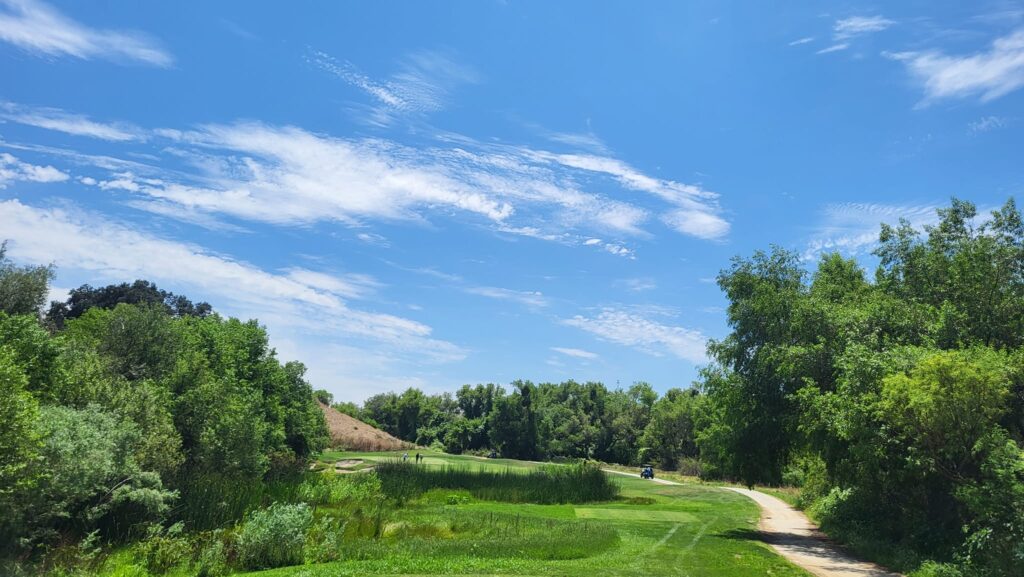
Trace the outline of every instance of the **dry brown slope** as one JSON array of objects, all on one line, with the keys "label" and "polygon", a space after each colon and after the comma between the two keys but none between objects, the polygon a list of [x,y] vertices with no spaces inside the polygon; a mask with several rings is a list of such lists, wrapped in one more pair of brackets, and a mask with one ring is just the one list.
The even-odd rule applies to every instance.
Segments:
[{"label": "dry brown slope", "polygon": [[413,444],[401,440],[387,433],[339,411],[320,402],[320,407],[324,414],[330,436],[332,448],[357,451],[388,451],[414,448]]}]

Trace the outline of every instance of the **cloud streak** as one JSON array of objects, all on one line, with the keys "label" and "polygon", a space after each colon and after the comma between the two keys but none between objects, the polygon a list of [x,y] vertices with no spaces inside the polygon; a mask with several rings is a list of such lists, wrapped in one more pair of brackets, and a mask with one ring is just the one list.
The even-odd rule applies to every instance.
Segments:
[{"label": "cloud streak", "polygon": [[18,123],[78,136],[82,136],[117,142],[122,142],[136,140],[144,140],[144,135],[140,129],[126,124],[106,124],[94,121],[83,115],[72,114],[56,108],[36,108],[20,106],[9,102],[0,102],[0,118]]},{"label": "cloud streak", "polygon": [[401,61],[398,70],[385,80],[376,80],[360,71],[352,62],[338,59],[322,51],[312,49],[306,59],[309,63],[369,95],[377,103],[365,110],[359,110],[360,118],[381,126],[387,126],[400,117],[424,115],[442,110],[448,103],[452,91],[460,85],[475,82],[478,75],[470,68],[460,64],[440,52],[422,51],[411,54]]},{"label": "cloud streak", "polygon": [[[183,220],[200,224],[202,214],[287,226],[301,226],[326,221],[357,228],[375,220],[425,222],[437,215],[467,214],[501,232],[571,245],[594,246],[617,256],[634,258],[634,251],[625,241],[631,238],[648,238],[654,218],[673,231],[699,239],[716,240],[727,235],[731,226],[721,213],[717,194],[695,185],[649,176],[620,160],[596,154],[562,154],[506,144],[483,143],[450,135],[427,146],[411,147],[381,138],[342,138],[314,133],[295,127],[249,122],[207,125],[192,130],[160,129],[147,130],[125,125],[96,123],[85,117],[50,109],[41,110],[7,105],[10,119],[47,128],[132,144],[131,138],[157,146],[161,155],[151,165],[37,147],[39,151],[108,170],[107,175],[88,175],[100,189],[137,196],[132,202],[153,202],[152,212],[173,216],[176,204]],[[611,239],[586,242],[596,233]],[[224,226],[208,217],[207,224]],[[167,169],[184,162],[184,169]]]},{"label": "cloud streak", "polygon": [[76,209],[31,207],[16,200],[0,201],[0,229],[11,241],[11,256],[26,262],[52,262],[62,269],[88,271],[92,278],[109,283],[142,277],[160,283],[181,286],[215,303],[219,309],[279,326],[332,339],[365,341],[429,361],[440,362],[463,359],[466,354],[460,347],[433,337],[429,326],[397,316],[351,308],[345,299],[362,297],[379,286],[372,278],[362,275],[330,275],[324,272],[293,268],[281,274],[267,271],[250,264],[206,251],[199,247],[158,237],[111,220],[86,214]]},{"label": "cloud streak", "polygon": [[49,56],[68,56],[86,60],[101,58],[114,61],[133,62],[167,68],[173,64],[173,57],[155,42],[141,33],[130,31],[107,30],[90,28],[71,19],[47,4],[36,0],[0,0],[0,40],[5,41],[33,54]]},{"label": "cloud streak", "polygon": [[938,51],[885,53],[889,57],[904,64],[911,77],[920,84],[924,92],[924,98],[918,106],[926,106],[942,99],[960,99],[976,97],[982,102],[992,101],[1024,87],[1024,29],[1019,29],[1014,32],[994,40],[988,50],[965,55],[948,55]]},{"label": "cloud streak", "polygon": [[838,41],[846,40],[886,30],[897,22],[894,21],[876,14],[876,16],[855,16],[843,19],[837,20],[833,28],[833,38]]},{"label": "cloud streak", "polygon": [[590,360],[598,358],[600,356],[595,353],[580,349],[575,348],[551,347],[551,350],[570,357]]},{"label": "cloud streak", "polygon": [[823,218],[813,235],[803,256],[804,260],[812,260],[827,252],[838,252],[854,256],[866,253],[874,248],[877,243],[881,224],[897,225],[901,219],[906,219],[916,228],[937,222],[936,205],[890,205],[875,203],[840,203],[826,206],[823,213]]},{"label": "cloud streak", "polygon": [[530,308],[537,308],[546,307],[549,303],[547,298],[540,291],[521,291],[495,287],[479,286],[481,287],[468,287],[464,289],[467,293],[494,299],[514,301]]},{"label": "cloud streak", "polygon": [[663,324],[640,312],[611,308],[604,308],[595,316],[577,315],[561,322],[566,325],[586,331],[604,340],[639,350],[655,356],[672,355],[695,364],[705,363],[707,359],[705,350],[707,338],[699,331],[682,327]]}]

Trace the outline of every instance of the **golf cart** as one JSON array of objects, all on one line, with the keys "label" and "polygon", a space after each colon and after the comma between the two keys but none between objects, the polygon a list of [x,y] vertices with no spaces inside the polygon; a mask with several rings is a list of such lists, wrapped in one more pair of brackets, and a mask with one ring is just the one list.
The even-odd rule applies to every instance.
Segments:
[{"label": "golf cart", "polygon": [[652,465],[642,465],[640,476],[644,479],[654,479],[654,471]]}]

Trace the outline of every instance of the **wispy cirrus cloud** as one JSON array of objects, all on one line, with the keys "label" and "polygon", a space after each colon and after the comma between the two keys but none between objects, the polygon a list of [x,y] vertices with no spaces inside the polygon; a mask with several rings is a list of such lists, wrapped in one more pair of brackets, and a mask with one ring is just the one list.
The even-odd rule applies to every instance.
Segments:
[{"label": "wispy cirrus cloud", "polygon": [[650,312],[616,308],[604,308],[594,316],[577,315],[561,322],[566,325],[575,327],[590,333],[604,340],[640,350],[651,355],[660,356],[669,354],[696,364],[707,362],[706,345],[707,339],[700,331],[683,327],[665,324],[651,317]]},{"label": "wispy cirrus cloud", "polygon": [[391,124],[395,119],[403,116],[428,114],[443,109],[447,104],[452,91],[459,85],[477,81],[477,74],[473,69],[457,62],[446,54],[434,51],[421,51],[408,55],[399,64],[398,70],[385,79],[377,80],[359,70],[358,66],[347,60],[342,60],[322,51],[312,49],[307,57],[308,62],[366,93],[377,102],[367,109],[371,114],[360,116],[372,123],[383,126]]},{"label": "wispy cirrus cloud", "polygon": [[843,19],[837,20],[833,28],[833,36],[835,40],[845,40],[885,30],[897,23],[879,15],[873,16],[855,16]]},{"label": "wispy cirrus cloud", "polygon": [[989,115],[972,122],[968,123],[968,130],[973,134],[978,134],[997,130],[1005,127],[1010,123],[1010,119],[999,116]]},{"label": "wispy cirrus cloud", "polygon": [[0,153],[0,189],[5,188],[8,183],[19,181],[23,181],[45,183],[62,182],[71,178],[68,174],[48,165],[42,166],[24,162],[9,153]]},{"label": "wispy cirrus cloud", "polygon": [[620,284],[632,292],[641,292],[656,289],[658,284],[654,278],[646,277],[641,278],[635,278],[623,279],[617,283]]},{"label": "wispy cirrus cloud", "polygon": [[395,354],[435,362],[461,360],[466,353],[454,344],[433,337],[431,327],[403,317],[353,308],[346,301],[365,297],[380,286],[371,276],[355,274],[337,275],[297,267],[280,272],[267,271],[248,263],[210,252],[198,246],[162,238],[119,222],[87,213],[75,207],[39,208],[24,204],[18,200],[0,201],[0,232],[11,240],[10,251],[12,257],[25,262],[53,262],[61,270],[85,270],[95,282],[118,282],[143,277],[161,284],[179,287],[214,303],[219,310],[249,318],[258,318],[267,324],[329,340],[341,338],[347,343],[355,341],[373,343]]},{"label": "wispy cirrus cloud", "polygon": [[874,16],[854,16],[837,20],[833,25],[832,38],[833,44],[816,52],[818,54],[825,54],[847,50],[855,40],[864,36],[883,31],[893,26],[896,22],[879,15]]},{"label": "wispy cirrus cloud", "polygon": [[548,299],[540,291],[523,291],[497,287],[481,286],[475,286],[473,287],[467,287],[463,290],[468,293],[493,299],[513,301],[531,308],[537,308],[546,307],[549,303]]},{"label": "wispy cirrus cloud", "polygon": [[904,64],[910,74],[921,86],[924,92],[924,99],[917,105],[922,107],[943,99],[960,99],[976,97],[982,102],[992,101],[1024,87],[1024,29],[1019,29],[1007,35],[995,39],[987,50],[963,55],[949,55],[935,51],[884,53],[889,57]]},{"label": "wispy cirrus cloud", "polygon": [[115,123],[111,124],[94,121],[83,115],[73,114],[57,108],[35,107],[28,107],[9,102],[0,102],[0,118],[21,124],[28,125],[78,136],[83,136],[111,141],[120,142],[146,139],[143,131],[137,127],[124,123]]},{"label": "wispy cirrus cloud", "polygon": [[824,208],[821,221],[814,232],[802,258],[806,260],[814,259],[827,252],[838,252],[852,256],[864,254],[872,250],[878,241],[881,224],[897,225],[901,219],[905,219],[917,228],[937,222],[936,205],[929,204],[907,205],[891,205],[875,203],[839,203],[828,205]]},{"label": "wispy cirrus cloud", "polygon": [[0,41],[5,41],[31,53],[49,56],[69,56],[87,60],[98,58],[116,61],[135,62],[167,68],[173,64],[173,57],[156,42],[141,33],[132,31],[108,30],[91,28],[73,20],[46,3],[36,0],[0,0]]},{"label": "wispy cirrus cloud", "polygon": [[803,37],[795,40],[788,43],[789,46],[796,46],[810,43],[814,41],[814,37],[807,36],[809,37]]},{"label": "wispy cirrus cloud", "polygon": [[850,47],[849,43],[844,42],[831,45],[825,48],[816,51],[816,54],[826,54],[845,50]]},{"label": "wispy cirrus cloud", "polygon": [[[727,236],[730,224],[721,214],[717,194],[691,184],[649,176],[616,158],[589,153],[565,154],[506,144],[481,143],[467,137],[448,137],[424,146],[410,146],[379,138],[343,138],[313,133],[296,127],[242,122],[201,126],[193,130],[124,128],[124,133],[160,147],[149,164],[41,147],[22,147],[111,171],[106,175],[87,174],[95,185],[108,191],[122,191],[156,203],[150,212],[173,216],[172,205],[181,206],[182,220],[199,223],[201,214],[282,225],[305,225],[329,220],[357,228],[372,220],[426,221],[433,215],[470,214],[489,223],[497,231],[571,245],[594,246],[617,256],[635,257],[627,239],[650,237],[648,227],[655,217],[672,230],[695,238],[713,240]],[[125,125],[111,124],[84,127],[77,132],[105,139],[121,136],[100,129]],[[45,125],[31,115],[11,114],[13,120]],[[66,125],[46,125],[53,130],[69,131]],[[643,192],[643,196],[615,194],[619,191]],[[85,118],[61,111],[59,118]],[[609,240],[594,239],[593,233],[612,236]]]},{"label": "wispy cirrus cloud", "polygon": [[599,357],[599,355],[595,353],[581,349],[576,348],[556,347],[551,347],[551,350],[570,357],[590,360],[591,359],[595,359]]}]

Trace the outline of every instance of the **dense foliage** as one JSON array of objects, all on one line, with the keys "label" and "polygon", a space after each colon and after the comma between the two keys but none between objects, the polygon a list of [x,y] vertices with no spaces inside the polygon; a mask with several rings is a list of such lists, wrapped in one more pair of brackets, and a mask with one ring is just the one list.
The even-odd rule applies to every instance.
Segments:
[{"label": "dense foliage", "polygon": [[278,362],[264,329],[255,322],[221,318],[204,303],[195,306],[186,298],[168,293],[144,281],[95,289],[87,286],[72,291],[67,303],[53,303],[49,320],[39,316],[52,274],[50,267],[16,267],[8,261],[0,247],[0,511],[0,554],[32,555],[82,539],[118,542],[145,536],[169,518],[189,518],[188,507],[210,505],[180,498],[204,479],[224,479],[237,486],[266,483],[276,476],[296,474],[326,443],[326,427],[301,364]]},{"label": "dense foliage", "polygon": [[427,395],[416,389],[409,389],[400,394],[384,393],[369,397],[361,408],[349,403],[334,405],[340,410],[375,425],[400,438],[453,453],[498,451],[503,457],[526,459],[580,458],[635,465],[648,458],[665,468],[675,469],[681,459],[696,456],[695,425],[701,415],[703,398],[694,390],[671,389],[660,399],[649,384],[637,383],[625,390],[610,390],[601,383],[578,383],[574,381],[534,384],[527,381],[515,381],[509,391],[493,384],[461,387],[455,394]]},{"label": "dense foliage", "polygon": [[729,300],[730,336],[709,346],[716,363],[705,371],[704,384],[713,417],[698,436],[705,468],[750,483],[803,482],[803,500],[831,533],[899,567],[912,568],[923,559],[951,563],[941,570],[979,575],[1018,575],[1024,561],[1024,227],[1013,200],[983,220],[970,202],[954,200],[950,207],[938,211],[938,223],[919,232],[904,221],[897,228],[883,225],[876,254],[879,262],[873,283],[855,261],[829,253],[809,275],[798,256],[779,248],[738,259],[718,279]]}]

